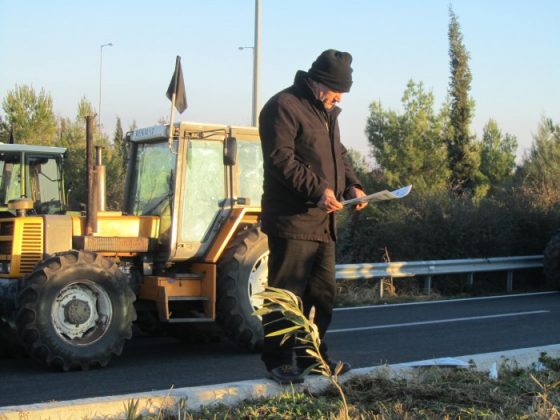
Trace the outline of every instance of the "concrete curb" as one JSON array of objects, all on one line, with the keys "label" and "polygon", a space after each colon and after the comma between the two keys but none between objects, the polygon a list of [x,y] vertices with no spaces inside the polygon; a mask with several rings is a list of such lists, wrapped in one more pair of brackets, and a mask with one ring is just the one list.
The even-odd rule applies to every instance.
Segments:
[{"label": "concrete curb", "polygon": [[[280,386],[272,381],[263,379],[213,385],[165,390],[105,397],[17,406],[0,407],[0,420],[40,419],[54,419],[74,420],[87,418],[92,419],[124,418],[128,406],[134,401],[137,405],[137,414],[156,415],[162,410],[175,414],[180,414],[180,410],[197,409],[204,405],[218,404],[233,405],[243,400],[275,396],[285,391],[286,387]],[[434,359],[415,362],[355,369],[340,379],[346,381],[354,377],[375,374],[383,371],[393,377],[407,377],[419,366],[433,365],[440,366],[447,366],[467,363],[473,365],[477,370],[488,371],[492,368],[507,363],[523,368],[535,365],[543,352],[553,358],[560,358],[560,344],[491,353],[461,356],[451,359]],[[307,377],[304,384],[294,386],[294,391],[306,389],[315,392],[321,391],[329,385],[328,379],[323,377]]]}]

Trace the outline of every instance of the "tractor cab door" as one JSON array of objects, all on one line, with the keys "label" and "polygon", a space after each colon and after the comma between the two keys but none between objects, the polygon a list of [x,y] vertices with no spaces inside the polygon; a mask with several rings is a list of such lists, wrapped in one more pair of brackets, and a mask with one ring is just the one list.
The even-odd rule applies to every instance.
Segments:
[{"label": "tractor cab door", "polygon": [[200,139],[187,139],[186,156],[186,162],[181,183],[182,205],[181,220],[178,238],[178,242],[192,245],[205,242],[214,220],[225,204],[228,197],[226,186],[226,174],[223,162],[223,135],[221,140]]},{"label": "tractor cab door", "polygon": [[179,208],[175,259],[203,258],[215,241],[223,240],[228,235],[223,235],[224,226],[234,207],[248,206],[260,208],[263,181],[262,154],[258,134],[255,128],[226,128],[201,135],[186,135],[183,152],[184,164],[181,173],[181,180],[178,185]]}]

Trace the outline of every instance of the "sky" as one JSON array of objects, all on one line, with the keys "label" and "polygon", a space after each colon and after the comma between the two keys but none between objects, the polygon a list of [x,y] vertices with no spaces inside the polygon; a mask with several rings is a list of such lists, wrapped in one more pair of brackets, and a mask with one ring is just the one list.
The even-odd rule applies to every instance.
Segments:
[{"label": "sky", "polygon": [[[354,85],[342,100],[340,122],[343,143],[367,156],[370,152],[365,132],[370,103],[379,100],[385,109],[402,111],[401,100],[408,81],[422,82],[425,89],[434,93],[436,112],[446,99],[449,82],[448,29],[450,5],[458,18],[472,73],[471,95],[476,104],[472,130],[480,139],[485,124],[492,117],[503,132],[517,136],[520,158],[530,147],[542,117],[560,121],[560,0],[261,0],[261,31],[259,109],[271,95],[292,84],[296,70],[306,70],[322,51],[332,48],[352,53]],[[153,125],[163,118],[169,119],[170,103],[165,94],[174,70],[176,55],[181,56],[189,108],[182,114],[175,113],[175,120],[250,126],[252,113],[253,48],[238,49],[254,45],[255,0],[98,0],[89,2],[74,0],[0,0],[0,102],[17,85],[25,85],[50,93],[56,116],[75,118],[79,101],[86,97],[100,114],[103,129],[111,138],[118,116],[125,131],[135,122],[140,128]]]}]

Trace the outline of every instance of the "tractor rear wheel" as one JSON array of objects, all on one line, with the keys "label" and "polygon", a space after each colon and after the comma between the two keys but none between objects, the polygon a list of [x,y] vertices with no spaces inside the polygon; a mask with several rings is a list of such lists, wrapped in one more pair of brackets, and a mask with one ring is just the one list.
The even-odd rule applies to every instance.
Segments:
[{"label": "tractor rear wheel", "polygon": [[69,251],[52,257],[41,263],[31,275],[25,280],[17,299],[16,326],[20,340],[31,357],[47,365],[64,370],[79,369],[85,370],[91,367],[107,365],[113,355],[120,355],[123,349],[124,341],[132,337],[132,323],[137,318],[133,304],[135,296],[128,284],[127,278],[112,261],[92,252],[80,251]]},{"label": "tractor rear wheel", "polygon": [[261,350],[263,341],[263,331],[260,318],[253,315],[254,310],[262,305],[262,299],[255,298],[254,295],[264,290],[268,282],[268,245],[266,235],[258,228],[252,227],[238,233],[224,252],[218,265],[217,300],[217,320],[235,342],[251,351]]},{"label": "tractor rear wheel", "polygon": [[18,339],[15,329],[12,328],[9,323],[0,318],[0,358],[7,357],[18,357],[26,354],[21,345]]},{"label": "tractor rear wheel", "polygon": [[553,236],[548,243],[544,251],[543,269],[546,277],[547,286],[555,290],[560,290],[560,230],[553,235]]}]

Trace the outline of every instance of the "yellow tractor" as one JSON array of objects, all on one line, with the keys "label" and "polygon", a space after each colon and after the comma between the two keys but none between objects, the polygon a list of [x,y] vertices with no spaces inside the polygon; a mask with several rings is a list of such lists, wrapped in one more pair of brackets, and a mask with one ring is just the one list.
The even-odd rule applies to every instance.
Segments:
[{"label": "yellow tractor", "polygon": [[[139,129],[127,134],[129,157],[125,189],[125,204],[122,213],[104,210],[104,182],[125,182],[121,180],[105,180],[100,153],[95,154],[91,138],[93,118],[88,117],[87,144],[88,154],[88,201],[85,215],[66,212],[62,172],[63,149],[17,146],[14,152],[0,152],[3,167],[0,196],[8,206],[0,212],[0,322],[14,326],[21,343],[29,355],[46,365],[66,370],[105,366],[114,354],[121,354],[126,339],[131,338],[133,323],[148,330],[163,326],[192,326],[218,323],[229,336],[242,346],[254,351],[263,343],[260,320],[251,314],[258,303],[251,297],[267,285],[267,237],[258,229],[262,188],[262,155],[256,128],[184,123]],[[47,185],[53,190],[46,195]]]}]

